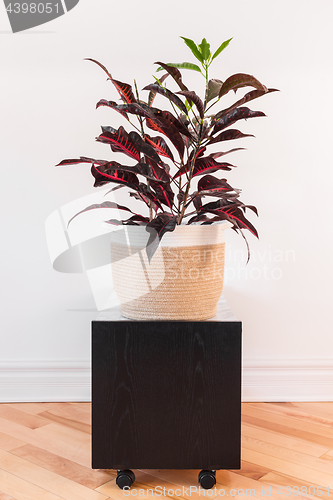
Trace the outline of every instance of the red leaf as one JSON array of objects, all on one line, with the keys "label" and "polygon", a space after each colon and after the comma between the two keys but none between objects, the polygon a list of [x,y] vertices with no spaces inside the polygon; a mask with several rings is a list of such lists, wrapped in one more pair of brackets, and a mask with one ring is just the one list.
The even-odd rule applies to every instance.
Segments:
[{"label": "red leaf", "polygon": [[241,87],[250,86],[254,87],[258,90],[262,91],[267,92],[267,87],[260,83],[255,77],[251,75],[238,73],[231,76],[224,82],[220,90],[219,97],[221,97],[226,94],[231,90],[236,90]]},{"label": "red leaf", "polygon": [[155,161],[148,157],[146,157],[147,163],[139,163],[138,166],[144,166],[148,167],[151,174],[150,178],[157,181],[170,184],[171,178],[170,174],[161,166],[155,162]]},{"label": "red leaf", "polygon": [[[241,209],[236,205],[230,205],[222,206],[219,208],[212,208],[220,203],[218,202],[214,202],[205,205],[202,207],[199,214],[191,218],[188,222],[188,224],[195,222],[213,223],[213,222],[221,220],[227,220],[234,224],[235,229],[247,229],[258,238],[258,234],[255,228],[245,217]],[[206,214],[212,214],[216,217],[209,219]]]},{"label": "red leaf", "polygon": [[153,137],[150,136],[146,134],[145,136],[145,140],[149,142],[154,148],[160,156],[161,155],[167,157],[173,161],[174,161],[174,158],[172,153],[168,146],[163,138],[159,136]]},{"label": "red leaf", "polygon": [[[187,225],[189,225],[195,222],[201,222],[204,224],[211,223],[209,224],[213,223],[214,219],[214,218],[210,218],[206,215],[208,214],[200,213],[199,214],[192,217],[187,223]],[[216,220],[221,220],[216,217],[215,218],[215,219]]]},{"label": "red leaf", "polygon": [[96,105],[96,109],[97,109],[102,106],[106,106],[111,108],[117,111],[118,112],[128,120],[128,116],[126,112],[122,109],[119,106],[116,102],[112,101],[108,101],[104,99],[101,99]]},{"label": "red leaf", "polygon": [[154,181],[150,181],[150,187],[154,190],[155,194],[155,196],[159,202],[169,207],[170,210],[172,210],[174,195],[174,194],[169,184],[166,184],[158,183]]},{"label": "red leaf", "polygon": [[177,92],[177,94],[179,94],[183,95],[187,98],[189,102],[193,101],[197,108],[200,116],[202,118],[204,118],[204,105],[202,101],[198,95],[193,91],[187,91],[189,90],[185,91]]},{"label": "red leaf", "polygon": [[106,67],[96,60],[89,58],[85,58],[85,60],[88,60],[95,63],[96,64],[105,72],[110,80],[112,80],[112,76],[111,75],[108,71]]},{"label": "red leaf", "polygon": [[133,166],[129,166],[120,164],[114,161],[103,163],[102,168],[103,166],[102,173],[108,174],[111,170],[114,174],[115,171],[126,172],[132,173],[136,175],[141,175],[151,180],[158,182],[168,183],[170,181],[170,177],[168,173],[155,162],[149,158],[150,163],[140,162]]},{"label": "red leaf", "polygon": [[134,173],[121,170],[109,170],[108,169],[106,173],[104,166],[100,166],[99,169],[94,165],[92,165],[91,172],[95,179],[94,187],[98,187],[110,182],[114,182],[119,184],[123,184],[133,189],[137,189],[139,185],[139,181],[137,177]]},{"label": "red leaf", "polygon": [[246,107],[240,107],[228,113],[221,118],[217,121],[211,134],[212,135],[225,128],[231,125],[237,121],[241,119],[246,119],[254,117],[267,116],[263,112],[257,111],[253,111]]},{"label": "red leaf", "polygon": [[120,96],[123,101],[128,103],[132,102],[136,102],[136,100],[134,96],[132,91],[132,87],[130,85],[113,79],[111,74],[109,72],[106,67],[96,60],[89,58],[85,59],[95,63],[96,64],[106,73],[108,77],[115,86]]},{"label": "red leaf", "polygon": [[247,137],[255,137],[251,134],[244,134],[238,130],[234,129],[230,129],[222,132],[217,136],[215,138],[211,137],[208,144],[230,140]]},{"label": "red leaf", "polygon": [[63,160],[58,164],[55,166],[62,166],[74,164],[87,163],[92,163],[96,160],[92,160],[88,158],[84,158],[82,157],[79,159],[67,159]]},{"label": "red leaf", "polygon": [[95,139],[100,142],[110,144],[113,151],[119,151],[124,153],[138,161],[140,161],[140,155],[137,147],[133,140],[131,140],[125,129],[121,126],[115,133],[104,131],[99,137]]},{"label": "red leaf", "polygon": [[[156,96],[156,92],[150,91],[148,99],[148,106],[151,107]],[[159,80],[160,84],[161,82],[162,84],[169,75],[169,73],[166,73],[160,77]]]},{"label": "red leaf", "polygon": [[183,92],[189,89],[184,85],[182,81],[182,77],[181,73],[177,68],[170,66],[167,64],[160,62],[155,62],[155,64],[159,64],[163,69],[165,69],[176,82]]},{"label": "red leaf", "polygon": [[221,179],[219,179],[211,175],[206,175],[200,179],[198,183],[198,192],[206,191],[209,190],[210,192],[215,191],[233,191],[233,189],[225,180]]},{"label": "red leaf", "polygon": [[174,230],[177,224],[177,218],[172,214],[165,213],[157,215],[152,221],[147,224],[146,229],[150,233],[150,237],[147,245],[146,250],[149,262],[150,262],[154,254],[158,247],[160,241],[164,234],[168,231],[170,232]]},{"label": "red leaf", "polygon": [[247,208],[251,210],[258,216],[258,211],[256,207],[252,205],[246,205],[242,206],[244,207],[244,213],[246,208]]},{"label": "red leaf", "polygon": [[188,112],[186,107],[179,97],[169,90],[163,87],[162,87],[158,84],[154,83],[147,86],[142,89],[145,90],[150,90],[154,92],[154,93],[158,93],[164,96],[174,103],[179,108],[186,114],[188,114]]},{"label": "red leaf", "polygon": [[156,212],[158,208],[162,209],[160,202],[157,199],[151,192],[148,192],[148,187],[144,184],[140,183],[140,184],[136,192],[131,192],[129,193],[131,197],[133,197],[138,200],[143,201],[149,208],[152,203],[152,207],[155,211]]},{"label": "red leaf", "polygon": [[[234,165],[225,162],[223,163],[216,162],[215,158],[210,157],[206,157],[202,158],[197,158],[194,166],[192,178],[198,175],[212,173],[218,170],[231,170],[231,167],[234,167]],[[188,163],[182,167],[176,174],[173,179],[175,179],[186,172],[190,170],[190,166]]]},{"label": "red leaf", "polygon": [[244,148],[233,148],[233,149],[223,152],[217,152],[209,154],[208,156],[214,159],[216,159],[227,154],[237,151],[246,149]]},{"label": "red leaf", "polygon": [[166,111],[154,110],[154,114],[152,112],[146,120],[147,127],[162,133],[168,137],[175,147],[179,153],[180,157],[183,157],[184,151],[184,142],[178,130],[176,123],[176,119],[170,112]]},{"label": "red leaf", "polygon": [[257,231],[253,225],[246,219],[242,211],[239,207],[232,206],[228,206],[220,209],[211,210],[211,214],[212,213],[219,216],[228,218],[232,222],[233,222],[241,229],[247,229],[254,234],[257,238],[259,237]]},{"label": "red leaf", "polygon": [[105,106],[111,107],[124,116],[128,119],[127,114],[127,113],[134,114],[136,115],[145,117],[147,113],[146,113],[145,109],[149,109],[148,108],[144,103],[140,103],[118,104],[113,101],[101,100],[97,103],[96,107]]},{"label": "red leaf", "polygon": [[[224,200],[234,199],[239,197],[239,190],[235,190],[227,183],[225,179],[219,179],[211,175],[206,175],[200,179],[198,183],[198,191],[191,196],[189,201],[187,205],[189,205],[192,201],[197,211],[200,211],[211,204],[206,204],[203,208],[201,202],[202,197],[207,196],[212,196],[220,198],[224,198]],[[233,193],[231,192],[236,191]]]},{"label": "red leaf", "polygon": [[132,130],[129,134],[130,139],[134,141],[137,146],[138,150],[146,156],[153,160],[154,162],[158,164],[163,165],[163,163],[159,156],[155,150],[150,144],[146,143],[138,133]]},{"label": "red leaf", "polygon": [[133,171],[134,172],[145,177],[150,180],[158,182],[169,182],[169,178],[165,171],[161,168],[154,162],[154,167],[152,167],[153,161],[147,157],[148,162],[139,162],[136,166],[132,167]]},{"label": "red leaf", "polygon": [[242,105],[257,98],[272,92],[278,91],[277,89],[273,89],[271,88],[265,91],[263,90],[256,90],[248,92],[245,96],[228,108],[216,114],[214,118],[214,121],[216,121],[225,114]]},{"label": "red leaf", "polygon": [[100,204],[94,204],[87,207],[76,214],[69,220],[68,225],[69,225],[71,221],[79,215],[88,211],[95,210],[93,209],[98,209],[109,208],[107,209],[114,208],[120,210],[129,211],[127,212],[133,213],[130,209],[124,206],[118,204],[114,202],[107,201]]},{"label": "red leaf", "polygon": [[235,167],[229,163],[220,163],[210,157],[205,157],[207,158],[198,158],[195,163],[193,174],[193,177],[197,175],[201,175],[204,173],[210,173],[214,172],[218,170],[231,170],[230,166],[231,167]]},{"label": "red leaf", "polygon": [[135,103],[136,99],[133,93],[131,85],[112,79],[111,80],[113,84],[114,84],[120,95],[123,101],[129,104],[130,103]]},{"label": "red leaf", "polygon": [[136,214],[125,220],[120,220],[111,219],[105,222],[109,224],[116,225],[135,225],[139,226],[141,225],[145,225],[149,222],[149,218],[143,216],[139,214]]}]

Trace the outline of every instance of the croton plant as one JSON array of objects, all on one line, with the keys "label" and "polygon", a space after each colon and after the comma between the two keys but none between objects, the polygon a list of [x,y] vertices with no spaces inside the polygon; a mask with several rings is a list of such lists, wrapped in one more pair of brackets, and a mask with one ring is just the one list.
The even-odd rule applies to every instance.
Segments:
[{"label": "croton plant", "polygon": [[[110,183],[116,184],[110,192],[120,188],[127,188],[130,196],[142,203],[143,211],[137,213],[125,206],[109,201],[92,205],[75,215],[98,208],[114,208],[132,214],[123,220],[111,219],[106,223],[120,225],[144,225],[148,231],[158,235],[158,242],[167,231],[173,231],[178,224],[210,224],[224,220],[231,222],[235,231],[244,235],[242,230],[247,229],[258,238],[257,230],[245,216],[247,208],[257,214],[257,209],[252,205],[248,205],[239,200],[240,190],[232,187],[224,176],[224,172],[232,170],[236,165],[217,159],[243,148],[212,152],[211,147],[228,141],[250,136],[231,126],[242,119],[265,116],[263,112],[251,110],[243,104],[276,90],[266,87],[250,74],[237,73],[222,81],[218,79],[209,79],[208,70],[213,61],[229,44],[231,39],[224,41],[213,54],[205,38],[198,46],[193,40],[181,37],[199,63],[168,63],[158,62],[157,72],[164,72],[154,82],[144,87],[145,97],[140,97],[135,80],[134,87],[115,79],[101,63],[93,59],[87,59],[97,64],[105,73],[119,94],[122,103],[101,99],[96,107],[106,106],[121,114],[131,127],[132,131],[126,131],[122,125],[117,129],[107,126],[102,126],[102,133],[95,139],[99,142],[109,145],[113,153],[122,153],[128,158],[119,163],[114,160],[101,160],[84,157],[63,160],[58,165],[68,165],[80,163],[90,164],[95,188]],[[203,99],[184,84],[180,69],[195,71],[202,74],[205,80]],[[235,92],[244,87],[254,88],[230,106],[213,113],[213,107],[219,104],[222,98],[231,91]],[[163,97],[169,110],[157,108],[154,104],[157,94]],[[147,245],[148,258],[152,256],[156,245]],[[177,91],[170,90],[167,81],[177,87]]]}]

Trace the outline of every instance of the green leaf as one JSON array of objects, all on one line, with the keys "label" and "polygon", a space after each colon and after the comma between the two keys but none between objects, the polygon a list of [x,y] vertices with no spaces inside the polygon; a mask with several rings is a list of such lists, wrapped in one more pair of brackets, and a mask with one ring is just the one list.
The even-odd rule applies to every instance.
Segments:
[{"label": "green leaf", "polygon": [[[183,62],[185,63],[168,63],[168,65],[174,67],[184,69],[194,70],[200,72],[201,72],[201,69],[195,64],[187,62]],[[164,70],[162,69],[164,68],[160,67],[155,71],[159,71]]]},{"label": "green leaf", "polygon": [[207,61],[209,58],[211,54],[210,49],[210,45],[206,40],[204,37],[199,47],[201,51],[204,61]]},{"label": "green leaf", "polygon": [[180,37],[184,40],[185,43],[190,49],[195,57],[202,63],[204,62],[204,59],[200,51],[194,41],[190,39],[184,37]]},{"label": "green leaf", "polygon": [[212,61],[227,47],[232,39],[232,38],[229,39],[223,42],[220,46],[215,52],[212,57],[211,61]]}]

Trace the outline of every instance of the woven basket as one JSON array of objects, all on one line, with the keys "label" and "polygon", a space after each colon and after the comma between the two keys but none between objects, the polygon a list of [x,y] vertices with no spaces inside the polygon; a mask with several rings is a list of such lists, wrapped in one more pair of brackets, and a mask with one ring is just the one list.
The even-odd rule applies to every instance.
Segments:
[{"label": "woven basket", "polygon": [[232,226],[227,222],[217,224],[205,225],[177,226],[173,232],[169,232],[164,235],[161,242],[150,263],[146,254],[146,246],[149,236],[144,227],[127,226],[125,237],[123,231],[116,236],[111,244],[112,271],[114,286],[120,302],[120,310],[123,316],[137,320],[204,320],[213,317],[216,313],[216,306],[222,292],[223,284],[225,251],[224,230]]}]

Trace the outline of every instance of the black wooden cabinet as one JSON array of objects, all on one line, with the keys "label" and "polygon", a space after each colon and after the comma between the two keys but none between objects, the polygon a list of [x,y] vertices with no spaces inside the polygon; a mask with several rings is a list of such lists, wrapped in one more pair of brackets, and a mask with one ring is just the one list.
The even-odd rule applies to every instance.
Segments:
[{"label": "black wooden cabinet", "polygon": [[220,320],[218,314],[212,321],[186,322],[111,320],[103,319],[92,322],[92,467],[115,469],[207,469],[240,468],[241,372],[241,325],[240,321]]}]

